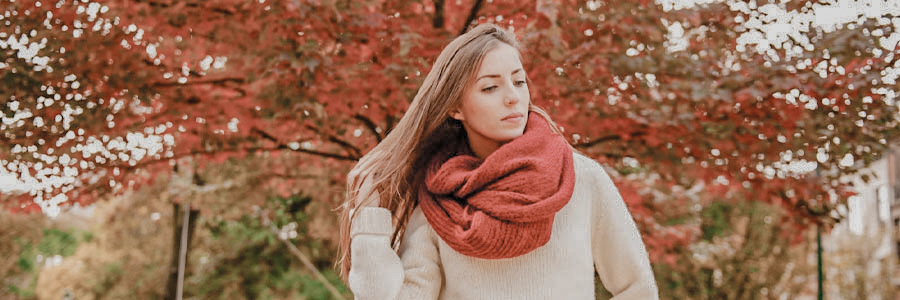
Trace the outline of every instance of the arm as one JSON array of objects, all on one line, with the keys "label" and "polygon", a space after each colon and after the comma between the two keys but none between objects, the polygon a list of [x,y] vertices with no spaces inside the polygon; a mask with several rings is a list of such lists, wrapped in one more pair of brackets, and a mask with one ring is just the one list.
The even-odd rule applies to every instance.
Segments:
[{"label": "arm", "polygon": [[390,211],[384,208],[368,206],[360,206],[356,212],[350,212],[353,217],[350,230],[351,242],[350,248],[351,266],[348,276],[348,284],[356,299],[363,300],[372,299],[379,300],[396,298],[403,281],[403,269],[398,256],[391,247],[389,239],[392,232],[391,217]]},{"label": "arm", "polygon": [[405,274],[405,279],[398,299],[438,299],[443,281],[436,235],[428,223],[420,208],[416,208],[412,214],[399,251]]},{"label": "arm", "polygon": [[619,192],[606,172],[598,164],[593,164],[591,172],[594,176],[593,188],[592,193],[597,196],[592,200],[592,251],[596,270],[604,287],[614,295],[613,299],[617,300],[632,299],[658,299],[658,290],[646,250],[637,228]]}]

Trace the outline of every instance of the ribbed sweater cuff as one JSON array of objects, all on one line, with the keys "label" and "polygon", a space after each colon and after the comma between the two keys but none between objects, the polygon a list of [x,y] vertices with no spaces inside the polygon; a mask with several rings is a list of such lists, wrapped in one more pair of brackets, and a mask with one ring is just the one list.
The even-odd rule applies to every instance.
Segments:
[{"label": "ribbed sweater cuff", "polygon": [[386,236],[391,234],[392,228],[391,219],[392,217],[390,211],[381,207],[362,206],[358,208],[351,223],[350,235],[351,239],[356,236],[361,234],[376,235],[381,235]]}]

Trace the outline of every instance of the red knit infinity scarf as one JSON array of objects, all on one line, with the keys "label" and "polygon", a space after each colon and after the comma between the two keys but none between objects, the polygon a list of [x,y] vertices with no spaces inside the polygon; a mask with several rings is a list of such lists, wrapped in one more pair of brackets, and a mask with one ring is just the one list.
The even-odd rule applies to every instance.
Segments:
[{"label": "red knit infinity scarf", "polygon": [[432,228],[452,248],[465,255],[486,259],[509,258],[525,254],[547,243],[550,239],[555,213],[567,204],[573,193],[575,180],[572,150],[562,136],[553,133],[545,119],[532,111],[529,115],[525,131],[523,135],[503,145],[484,160],[468,155],[439,154],[433,157],[427,171],[424,186],[419,192],[419,204]]}]

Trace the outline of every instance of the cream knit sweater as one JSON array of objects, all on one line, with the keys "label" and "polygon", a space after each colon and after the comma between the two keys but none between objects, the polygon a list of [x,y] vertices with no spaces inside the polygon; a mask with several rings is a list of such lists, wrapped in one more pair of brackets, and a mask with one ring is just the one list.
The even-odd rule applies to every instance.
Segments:
[{"label": "cream knit sweater", "polygon": [[613,294],[615,300],[632,299],[658,299],[657,287],[643,242],[632,218],[615,186],[604,170],[595,161],[576,153],[574,159],[576,178],[575,190],[570,201],[555,217],[551,239],[547,244],[525,255],[506,259],[481,259],[462,255],[451,248],[436,235],[419,207],[413,213],[399,250],[395,253],[388,243],[392,232],[391,215],[387,209],[376,207],[361,207],[351,226],[351,268],[348,280],[350,289],[358,300],[407,299],[594,299],[595,284],[593,274],[596,270],[605,288]]}]

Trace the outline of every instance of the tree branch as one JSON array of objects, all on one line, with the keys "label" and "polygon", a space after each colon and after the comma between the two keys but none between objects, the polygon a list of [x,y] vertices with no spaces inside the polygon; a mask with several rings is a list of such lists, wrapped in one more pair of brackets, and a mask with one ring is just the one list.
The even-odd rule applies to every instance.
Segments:
[{"label": "tree branch", "polygon": [[[353,152],[356,156],[354,157],[362,157],[362,151],[350,143],[339,138],[333,135],[328,134],[326,137],[327,140],[343,147],[348,150]],[[317,127],[310,125],[305,125],[308,129],[321,133]]]},{"label": "tree branch", "polygon": [[[619,135],[610,135],[592,140],[589,142],[573,144],[573,147],[583,149],[592,147],[604,142],[616,140],[621,140],[623,136]],[[646,131],[640,131],[629,134],[631,138],[643,136],[647,134]]]},{"label": "tree branch", "polygon": [[465,34],[468,30],[469,25],[475,20],[480,9],[483,3],[483,0],[476,0],[476,2],[474,3],[466,20],[462,27],[461,31],[460,31],[459,35],[461,35]]},{"label": "tree branch", "polygon": [[393,115],[387,115],[385,119],[386,119],[386,127],[384,131],[384,136],[386,137],[393,129],[397,120],[396,119]]},{"label": "tree branch", "polygon": [[[147,3],[149,6],[163,8],[168,8],[174,5],[170,3],[164,3],[159,1],[145,0],[135,0],[135,2],[142,3],[140,2]],[[234,12],[223,8],[213,7],[212,6],[211,10],[215,12],[221,13],[227,15],[233,15]],[[195,8],[202,8],[200,3],[188,3],[184,6]]]},{"label": "tree branch", "polygon": [[301,252],[293,243],[279,235],[280,230],[275,225],[262,210],[256,209],[257,214],[263,219],[263,223],[268,225],[271,232],[281,241],[287,246],[291,253],[297,257],[302,263],[329,291],[335,299],[343,300],[344,298],[340,292],[329,282],[315,266],[308,257]]},{"label": "tree branch", "polygon": [[[241,84],[246,82],[244,78],[230,77],[232,78],[224,78],[204,80],[194,80],[183,84],[175,82],[161,82],[148,85],[148,87],[168,87],[177,86],[194,85],[205,84],[222,85],[228,82],[232,82]],[[145,57],[142,61],[148,66],[153,67],[158,67],[164,70],[171,70],[168,66],[162,63],[158,64]],[[229,87],[234,90],[235,90],[241,94],[241,96],[245,96],[247,92],[241,88],[235,87]],[[202,77],[205,75],[190,69],[189,74],[190,75],[198,77]]]},{"label": "tree branch", "polygon": [[[362,156],[360,150],[347,142],[339,139],[333,136],[328,136],[329,141],[336,143],[349,150],[353,151],[355,155],[343,155],[301,148],[294,149],[288,146],[283,142],[274,136],[258,128],[251,128],[251,132],[258,134],[264,138],[273,142],[277,145],[273,150],[284,150],[286,149],[299,152],[321,156],[325,157],[351,161],[357,161]],[[315,131],[319,131],[314,127],[307,125],[307,128]]]},{"label": "tree branch", "polygon": [[220,150],[216,151],[198,150],[194,150],[186,153],[182,156],[205,155],[209,155],[233,152],[247,152],[270,151],[290,150],[292,151],[315,155],[324,157],[350,161],[358,161],[358,157],[349,156],[332,153],[313,150],[300,148],[294,149],[284,144],[281,144],[274,147],[254,147],[230,149],[224,151]]},{"label": "tree branch", "polygon": [[160,82],[149,85],[151,87],[164,87],[179,86],[196,85],[207,84],[216,85],[220,85],[224,84],[228,82],[241,83],[245,82],[243,78],[227,77],[228,78],[223,78],[203,80],[192,80],[184,83],[172,82]]},{"label": "tree branch", "polygon": [[295,175],[283,173],[271,172],[267,172],[269,173],[263,173],[267,176],[280,178],[289,179],[318,179],[322,177],[308,174],[301,174]]},{"label": "tree branch", "polygon": [[580,143],[573,144],[573,147],[578,148],[584,149],[585,148],[589,148],[601,143],[614,140],[620,140],[622,136],[616,135],[611,135],[607,136],[592,140],[590,142]]},{"label": "tree branch", "polygon": [[[143,161],[132,166],[124,162],[121,164],[109,164],[108,167],[117,167],[130,170],[150,166],[159,163],[165,162],[172,159],[176,159],[189,156],[201,155],[205,156],[226,153],[268,151],[275,151],[288,150],[298,152],[329,158],[348,161],[358,161],[362,155],[361,150],[348,142],[340,139],[332,135],[327,135],[326,139],[350,151],[352,155],[343,155],[334,153],[296,147],[296,149],[287,145],[287,144],[271,134],[258,128],[251,128],[251,132],[259,135],[263,138],[275,143],[275,147],[253,147],[224,149],[202,150],[194,150],[176,154],[171,157],[164,157]],[[318,132],[318,129],[308,125],[307,128]]]},{"label": "tree branch", "polygon": [[255,133],[258,134],[264,138],[273,142],[279,145],[283,143],[279,140],[279,139],[268,133],[262,130],[255,127],[254,127],[250,129],[251,133]]},{"label": "tree branch", "polygon": [[379,133],[378,133],[376,124],[370,119],[360,114],[355,114],[353,118],[362,122],[376,138],[379,143],[383,140],[383,136]]},{"label": "tree branch", "polygon": [[208,150],[193,150],[175,154],[170,157],[162,157],[159,159],[154,159],[148,160],[132,165],[125,163],[117,165],[109,165],[99,168],[113,168],[117,167],[126,170],[133,170],[150,166],[162,163],[166,163],[170,160],[193,156],[206,156],[218,154],[241,152],[277,151],[287,150],[329,158],[347,161],[358,161],[359,157],[338,154],[301,148],[293,149],[284,144],[280,144],[273,147],[253,147],[226,149]]}]

